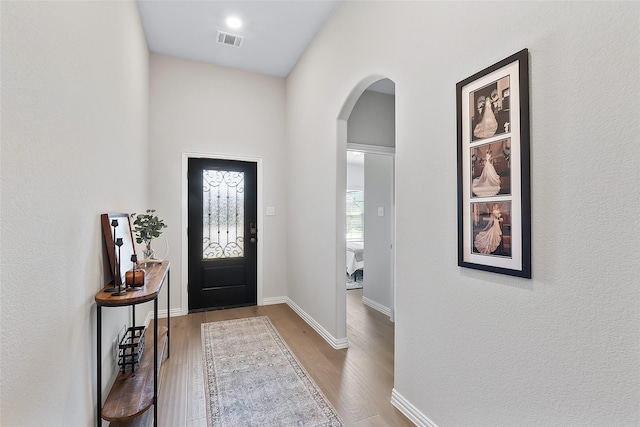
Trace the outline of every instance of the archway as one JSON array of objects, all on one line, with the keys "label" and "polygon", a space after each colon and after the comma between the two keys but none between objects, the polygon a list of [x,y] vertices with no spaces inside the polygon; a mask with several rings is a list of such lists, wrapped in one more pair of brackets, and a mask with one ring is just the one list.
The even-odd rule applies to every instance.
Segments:
[{"label": "archway", "polygon": [[[368,254],[379,257],[369,264],[374,275],[369,275],[371,287],[364,287],[362,302],[383,313],[393,319],[395,300],[394,260],[395,248],[395,228],[393,192],[394,183],[393,156],[395,152],[395,83],[384,76],[375,75],[366,78],[356,85],[345,101],[337,120],[336,193],[337,224],[336,247],[337,260],[336,295],[338,336],[347,337],[347,298],[345,280],[348,260],[350,269],[354,268],[352,256],[354,242],[350,242],[349,248],[352,252],[347,252],[347,202],[345,196],[347,192],[347,150],[356,150],[365,154],[370,160],[369,164],[373,165],[382,163],[389,180],[384,191],[387,202],[376,201],[367,205],[368,239],[373,244],[368,247]],[[381,128],[379,118],[370,117],[367,108],[379,109],[385,102],[390,110],[389,122]],[[374,238],[379,246],[381,234],[386,239],[392,240],[382,248],[373,246]],[[380,224],[381,219],[388,230],[372,232],[374,223]],[[370,200],[375,200],[372,196],[380,191],[372,191],[370,185],[368,192]],[[379,134],[384,134],[387,142],[379,140]],[[374,167],[367,167],[367,174],[371,173]],[[353,226],[350,222],[349,233],[353,234]],[[379,267],[383,264],[387,265],[381,271]],[[377,297],[369,299],[373,294]]]}]

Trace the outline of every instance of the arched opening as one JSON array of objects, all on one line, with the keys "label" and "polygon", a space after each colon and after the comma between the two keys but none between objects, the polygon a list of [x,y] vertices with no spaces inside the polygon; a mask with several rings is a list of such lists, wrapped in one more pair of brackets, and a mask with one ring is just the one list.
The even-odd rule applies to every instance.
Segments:
[{"label": "arched opening", "polygon": [[336,182],[337,230],[336,242],[338,271],[336,279],[337,293],[338,335],[348,337],[347,318],[347,298],[352,309],[354,298],[393,320],[395,301],[395,216],[394,193],[395,119],[395,83],[382,76],[371,76],[361,81],[348,96],[338,117],[337,148],[337,169],[338,177]]}]

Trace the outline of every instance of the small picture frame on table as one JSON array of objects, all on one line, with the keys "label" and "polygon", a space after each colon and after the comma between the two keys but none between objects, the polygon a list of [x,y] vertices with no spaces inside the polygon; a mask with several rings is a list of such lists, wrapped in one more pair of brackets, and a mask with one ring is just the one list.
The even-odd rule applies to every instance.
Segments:
[{"label": "small picture frame on table", "polygon": [[531,278],[531,234],[529,116],[528,50],[525,49],[463,80],[456,85],[457,126],[458,238],[458,266],[527,278]]}]

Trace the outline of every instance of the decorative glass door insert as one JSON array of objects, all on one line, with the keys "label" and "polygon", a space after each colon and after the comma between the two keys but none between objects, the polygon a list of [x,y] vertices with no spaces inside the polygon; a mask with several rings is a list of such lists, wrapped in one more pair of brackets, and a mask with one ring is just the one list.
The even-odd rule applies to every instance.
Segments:
[{"label": "decorative glass door insert", "polygon": [[245,194],[244,189],[245,179],[244,172],[219,170],[203,170],[203,250],[202,259],[239,258],[244,257],[244,224]]}]

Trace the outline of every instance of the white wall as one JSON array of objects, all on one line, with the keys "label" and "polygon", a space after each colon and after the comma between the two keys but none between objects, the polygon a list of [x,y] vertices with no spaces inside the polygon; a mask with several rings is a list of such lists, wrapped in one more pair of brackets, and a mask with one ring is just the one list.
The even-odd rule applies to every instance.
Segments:
[{"label": "white wall", "polygon": [[[20,2],[2,1],[1,6],[2,145],[1,164],[1,322],[1,421],[2,426],[95,426],[96,372],[96,312],[94,297],[109,275],[100,223],[100,214],[107,212],[130,212],[146,206],[147,188],[148,51],[134,2]],[[128,309],[103,309],[103,385],[108,382],[114,371],[109,348],[118,330],[128,319]]]},{"label": "white wall", "polygon": [[150,178],[151,182],[150,205],[162,215],[168,227],[163,234],[169,241],[173,283],[171,300],[172,310],[186,305],[184,290],[181,247],[186,240],[186,231],[182,227],[184,199],[182,189],[187,177],[182,174],[182,153],[202,153],[211,155],[261,158],[263,167],[262,184],[264,207],[275,207],[276,216],[264,216],[264,223],[258,225],[259,238],[262,244],[263,266],[263,298],[281,298],[286,296],[286,236],[287,232],[286,195],[285,106],[285,79],[240,71],[222,67],[173,58],[165,55],[150,54]]},{"label": "white wall", "polygon": [[361,95],[353,109],[348,119],[347,139],[349,143],[355,143],[391,147],[395,147],[395,97],[392,95],[366,90]]},{"label": "white wall", "polygon": [[[394,159],[392,155],[375,154],[367,153],[365,157],[365,188],[364,199],[365,203],[364,264],[364,281],[363,294],[364,302],[390,316],[393,307],[393,279],[392,275],[393,255],[392,247],[394,226],[393,219]],[[382,207],[382,212],[378,211]]]},{"label": "white wall", "polygon": [[[339,306],[338,241],[343,231],[336,219],[341,208],[337,191],[345,181],[342,133],[345,125],[335,122],[346,100],[351,105],[374,76],[387,76],[396,83],[396,139],[397,273],[395,396],[414,412],[414,419],[443,426],[576,425],[603,426],[640,425],[639,257],[639,123],[639,3],[522,2],[343,2],[287,79],[287,123],[291,179],[289,183],[289,279],[303,277],[287,294],[328,331],[340,338],[343,307]],[[455,83],[526,47],[530,49],[531,103],[533,280],[526,280],[457,267],[456,142]],[[314,203],[298,203],[312,193]]]}]

